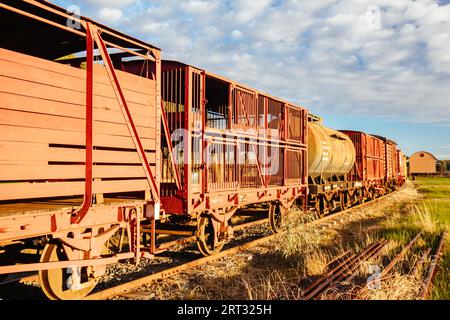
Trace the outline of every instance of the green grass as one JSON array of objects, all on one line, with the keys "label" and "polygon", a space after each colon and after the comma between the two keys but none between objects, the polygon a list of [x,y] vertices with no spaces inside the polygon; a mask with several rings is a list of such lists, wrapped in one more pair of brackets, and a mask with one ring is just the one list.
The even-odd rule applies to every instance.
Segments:
[{"label": "green grass", "polygon": [[[444,252],[441,263],[441,269],[437,275],[433,283],[432,299],[450,300],[450,217],[450,178],[418,178],[414,181],[418,187],[419,192],[424,196],[426,206],[429,207],[435,218],[438,222],[441,229],[447,229],[447,239],[446,237]],[[436,241],[433,248],[437,245]]]}]

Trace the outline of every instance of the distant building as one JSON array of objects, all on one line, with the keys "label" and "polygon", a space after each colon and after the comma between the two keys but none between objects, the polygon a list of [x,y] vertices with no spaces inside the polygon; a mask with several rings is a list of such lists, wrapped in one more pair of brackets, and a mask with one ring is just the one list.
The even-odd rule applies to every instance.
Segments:
[{"label": "distant building", "polygon": [[449,175],[450,173],[450,160],[443,160],[442,163],[443,170],[445,174]]},{"label": "distant building", "polygon": [[414,176],[415,175],[431,175],[441,173],[441,168],[440,170],[441,165],[440,161],[432,154],[428,152],[424,151],[420,151],[412,154],[409,161],[410,167],[410,175]]}]

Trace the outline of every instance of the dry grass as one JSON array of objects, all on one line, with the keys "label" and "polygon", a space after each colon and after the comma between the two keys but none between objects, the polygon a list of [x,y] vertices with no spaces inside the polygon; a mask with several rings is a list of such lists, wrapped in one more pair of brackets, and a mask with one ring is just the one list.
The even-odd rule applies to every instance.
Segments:
[{"label": "dry grass", "polygon": [[[176,281],[153,289],[159,299],[254,299],[271,300],[276,299],[289,300],[302,298],[301,291],[313,281],[327,272],[330,262],[350,247],[355,252],[359,252],[371,244],[383,238],[391,239],[380,257],[361,265],[353,282],[348,284],[342,284],[323,295],[322,299],[332,298],[343,299],[355,298],[349,292],[356,294],[356,299],[373,300],[385,300],[416,299],[420,286],[420,277],[409,276],[409,270],[425,248],[435,246],[432,241],[440,230],[435,210],[425,202],[411,204],[417,195],[415,188],[410,187],[392,196],[395,203],[384,201],[367,208],[356,211],[339,223],[325,228],[319,226],[305,227],[305,223],[315,219],[314,215],[306,215],[300,210],[294,209],[286,218],[283,232],[278,235],[275,241],[268,245],[250,249],[251,260],[244,255],[237,255],[191,271],[183,277],[186,281]],[[415,244],[415,249],[406,256],[404,261],[400,261],[381,283],[381,288],[369,289],[366,285],[367,278],[371,275],[367,265],[379,265],[381,269],[422,229],[426,234]]]},{"label": "dry grass", "polygon": [[276,271],[272,271],[266,274],[260,273],[255,276],[248,275],[241,280],[245,288],[247,295],[247,299],[252,300],[297,300],[301,298],[301,291],[299,287],[294,284],[298,281],[299,277],[287,278],[282,272]]},{"label": "dry grass", "polygon": [[394,273],[389,277],[382,280],[380,288],[371,289],[366,286],[361,289],[358,295],[358,299],[365,300],[415,300],[419,293],[420,286],[416,278],[408,275],[402,275],[398,273]]}]

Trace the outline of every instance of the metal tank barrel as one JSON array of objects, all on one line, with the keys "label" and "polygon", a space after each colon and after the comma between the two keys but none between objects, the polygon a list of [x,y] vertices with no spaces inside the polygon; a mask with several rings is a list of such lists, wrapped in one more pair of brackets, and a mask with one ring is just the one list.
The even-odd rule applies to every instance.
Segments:
[{"label": "metal tank barrel", "polygon": [[353,143],[348,136],[340,132],[312,122],[308,122],[308,160],[309,174],[313,179],[321,176],[325,179],[335,176],[341,176],[347,174],[352,168],[355,162],[356,152]]}]

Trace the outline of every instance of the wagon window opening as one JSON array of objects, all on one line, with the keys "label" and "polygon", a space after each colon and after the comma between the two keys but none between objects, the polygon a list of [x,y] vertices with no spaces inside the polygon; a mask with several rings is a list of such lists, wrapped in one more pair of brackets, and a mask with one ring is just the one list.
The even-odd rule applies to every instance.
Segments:
[{"label": "wagon window opening", "polygon": [[282,117],[283,107],[283,103],[274,100],[269,98],[268,101],[267,124],[268,122],[268,133],[269,137],[276,138],[280,138],[281,134],[280,133]]},{"label": "wagon window opening", "polygon": [[256,97],[255,93],[251,92],[238,88],[233,88],[233,106],[234,126],[236,129],[251,130],[256,130],[258,122],[258,115],[257,108]]},{"label": "wagon window opening", "polygon": [[207,101],[206,106],[206,126],[211,128],[223,130],[229,128],[229,107],[228,109],[229,101],[229,88],[228,84],[219,80],[210,77],[206,77],[205,97]]}]

